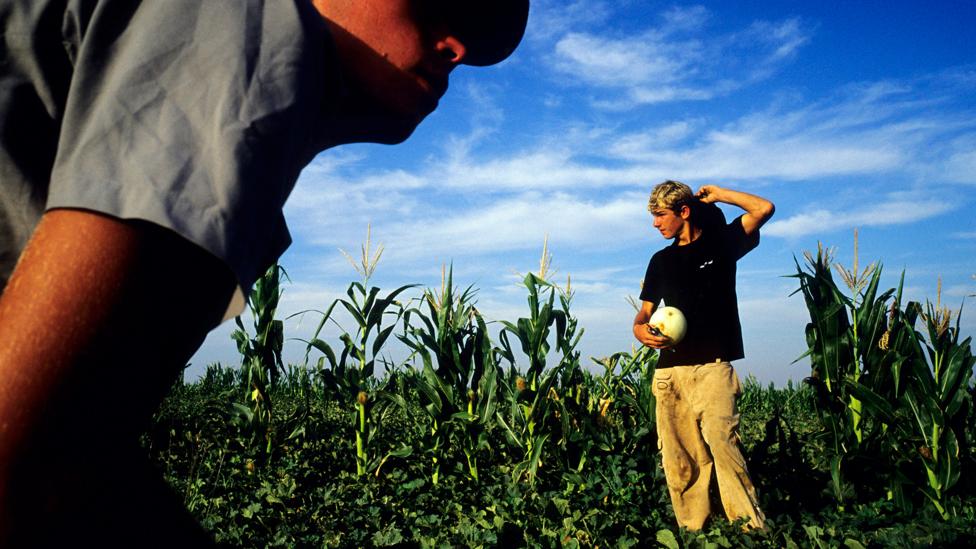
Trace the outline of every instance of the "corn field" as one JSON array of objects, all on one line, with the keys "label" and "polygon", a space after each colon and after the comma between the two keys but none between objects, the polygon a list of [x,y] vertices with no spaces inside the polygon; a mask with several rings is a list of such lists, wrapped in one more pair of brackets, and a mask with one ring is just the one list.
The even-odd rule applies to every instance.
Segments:
[{"label": "corn field", "polygon": [[[274,316],[287,274],[275,265],[255,287],[250,299],[253,327],[240,321],[234,337],[242,357],[240,369],[211,365],[198,381],[176,384],[144,438],[145,448],[192,513],[223,544],[248,547],[932,547],[976,545],[976,421],[971,340],[960,340],[959,317],[940,303],[904,302],[901,287],[881,291],[879,265],[849,271],[834,264],[828,249],[796,262],[795,277],[811,317],[806,332],[811,373],[803,385],[774,388],[746,378],[740,401],[743,447],[769,523],[766,531],[749,531],[716,517],[700,533],[676,529],[658,456],[651,386],[657,353],[643,347],[585,361],[577,348],[584,331],[572,314],[573,289],[548,280],[546,252],[539,272],[523,276],[526,309],[522,318],[491,323],[477,311],[475,288],[456,288],[449,268],[437,290],[403,286],[388,292],[369,284],[381,250],[369,251],[368,240],[347,295],[318,311],[319,327],[308,341],[304,364],[282,364],[283,323]],[[409,356],[394,364],[382,351],[394,341],[406,347]],[[324,337],[329,324],[343,327],[338,339]]]}]

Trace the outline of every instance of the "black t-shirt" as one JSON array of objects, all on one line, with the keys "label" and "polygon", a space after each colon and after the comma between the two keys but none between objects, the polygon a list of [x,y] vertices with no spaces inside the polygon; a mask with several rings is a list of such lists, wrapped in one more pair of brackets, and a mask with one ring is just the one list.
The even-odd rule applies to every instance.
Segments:
[{"label": "black t-shirt", "polygon": [[648,265],[640,298],[655,304],[655,308],[666,305],[679,308],[686,317],[688,328],[684,339],[671,350],[661,351],[657,368],[709,363],[717,360],[733,361],[744,357],[735,286],[736,261],[759,244],[759,232],[748,235],[744,232],[740,216],[727,225],[719,225],[709,229],[704,229],[699,238],[684,246],[677,245],[677,241],[654,254]]}]

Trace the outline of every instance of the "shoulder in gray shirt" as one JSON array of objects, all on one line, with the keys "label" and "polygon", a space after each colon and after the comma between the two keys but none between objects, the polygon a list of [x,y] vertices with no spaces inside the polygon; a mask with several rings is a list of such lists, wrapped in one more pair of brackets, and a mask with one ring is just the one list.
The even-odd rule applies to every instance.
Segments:
[{"label": "shoulder in gray shirt", "polygon": [[221,258],[233,270],[244,293],[291,242],[281,211],[299,173],[315,154],[326,86],[334,83],[332,45],[325,24],[308,0],[227,1],[213,0],[21,0],[0,0],[0,291],[5,285],[16,261],[44,210],[55,208],[77,208],[100,212],[122,219],[142,219],[170,229]]}]

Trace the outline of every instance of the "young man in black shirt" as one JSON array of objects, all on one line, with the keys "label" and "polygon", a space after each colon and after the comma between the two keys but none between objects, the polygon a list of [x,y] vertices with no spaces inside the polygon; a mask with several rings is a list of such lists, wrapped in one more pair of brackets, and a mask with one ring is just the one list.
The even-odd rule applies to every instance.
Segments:
[{"label": "young man in black shirt", "polygon": [[[673,244],[655,253],[649,262],[641,294],[642,307],[634,319],[633,334],[643,345],[660,350],[653,388],[662,461],[678,525],[694,530],[700,529],[710,514],[709,487],[714,473],[725,514],[731,520],[747,516],[749,527],[764,528],[764,519],[738,443],[736,398],[740,391],[738,378],[730,362],[744,357],[735,288],[736,262],[759,244],[759,228],[774,214],[774,204],[758,196],[705,184],[695,195],[686,184],[669,180],[654,187],[647,207],[654,217],[654,227]],[[682,311],[687,320],[687,335],[677,344],[647,326],[657,306],[673,306]],[[741,207],[746,212],[727,225],[716,201]]]}]

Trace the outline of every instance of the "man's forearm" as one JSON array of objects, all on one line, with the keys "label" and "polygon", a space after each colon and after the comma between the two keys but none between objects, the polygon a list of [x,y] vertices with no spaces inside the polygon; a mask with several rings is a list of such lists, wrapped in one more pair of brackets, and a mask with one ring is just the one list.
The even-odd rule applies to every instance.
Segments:
[{"label": "man's forearm", "polygon": [[[221,316],[234,286],[233,276],[219,260],[165,229],[143,223],[131,223],[84,211],[56,210],[44,215],[0,299],[0,546],[5,546],[7,530],[18,526],[11,513],[27,513],[21,491],[33,486],[35,479],[48,478],[52,472],[33,462],[33,452],[62,436],[88,431],[89,441],[101,437],[102,444],[132,437],[158,404],[168,386]],[[165,329],[166,342],[158,340]]]},{"label": "man's forearm", "polygon": [[771,201],[753,194],[712,185],[704,185],[698,192],[698,198],[704,202],[709,203],[720,202],[736,206],[743,209],[746,213],[743,217],[743,226],[748,234],[762,226],[775,213],[775,206]]}]

